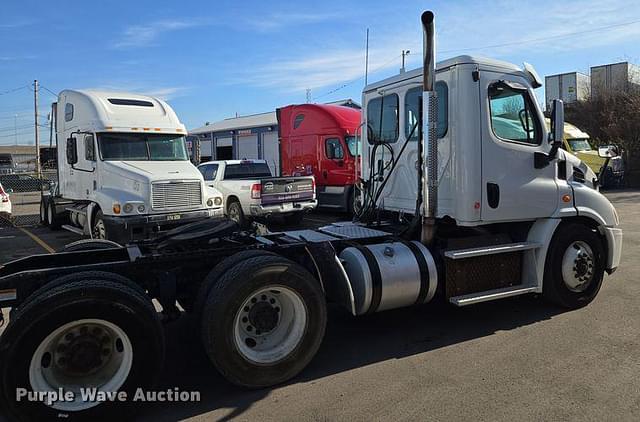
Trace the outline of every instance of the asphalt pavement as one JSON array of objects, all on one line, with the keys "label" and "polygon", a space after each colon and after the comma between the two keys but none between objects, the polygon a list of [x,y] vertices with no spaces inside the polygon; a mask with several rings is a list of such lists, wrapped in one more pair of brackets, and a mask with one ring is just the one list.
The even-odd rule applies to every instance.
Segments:
[{"label": "asphalt pavement", "polygon": [[[617,272],[607,277],[596,301],[583,309],[567,312],[547,304],[540,298],[528,296],[460,308],[443,305],[402,309],[356,318],[338,308],[330,307],[327,333],[318,355],[301,375],[285,385],[267,389],[248,391],[230,385],[213,368],[184,318],[166,326],[167,360],[158,389],[175,389],[200,392],[201,401],[196,403],[158,403],[141,406],[141,421],[182,420],[205,421],[214,420],[367,420],[603,420],[630,421],[640,420],[640,265],[640,190],[608,193],[619,213],[624,234],[624,247],[621,265]],[[43,252],[43,248],[22,232],[0,228],[0,263],[11,257]],[[55,249],[75,239],[75,235],[49,232],[42,228],[33,231]],[[320,224],[339,216],[321,217],[315,222],[307,220],[305,225]],[[273,225],[273,231],[284,227]]]}]

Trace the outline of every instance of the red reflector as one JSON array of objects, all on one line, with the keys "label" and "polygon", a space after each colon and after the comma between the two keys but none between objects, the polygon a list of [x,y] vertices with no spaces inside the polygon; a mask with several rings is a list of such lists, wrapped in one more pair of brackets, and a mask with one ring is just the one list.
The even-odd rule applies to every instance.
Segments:
[{"label": "red reflector", "polygon": [[261,197],[261,184],[253,184],[251,188],[251,198],[254,199],[260,199]]}]

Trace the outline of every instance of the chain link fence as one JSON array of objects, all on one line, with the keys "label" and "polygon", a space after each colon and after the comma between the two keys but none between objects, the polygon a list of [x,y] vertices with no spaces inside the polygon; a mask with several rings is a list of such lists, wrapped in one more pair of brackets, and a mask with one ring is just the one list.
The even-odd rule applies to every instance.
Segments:
[{"label": "chain link fence", "polygon": [[0,215],[0,225],[12,225],[22,227],[34,226],[40,224],[40,204],[42,192],[47,191],[57,182],[57,171],[45,170],[39,175],[34,172],[19,172],[11,174],[0,175],[0,183],[9,197],[11,204],[11,214],[4,214]]}]

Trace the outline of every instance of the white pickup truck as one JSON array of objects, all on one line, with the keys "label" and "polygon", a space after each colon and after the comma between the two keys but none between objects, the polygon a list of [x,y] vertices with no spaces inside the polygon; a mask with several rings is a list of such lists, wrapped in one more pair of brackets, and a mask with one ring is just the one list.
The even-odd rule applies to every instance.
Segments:
[{"label": "white pickup truck", "polygon": [[215,188],[223,194],[224,210],[228,217],[243,226],[247,218],[264,217],[279,215],[283,217],[287,223],[293,224],[300,223],[305,213],[317,207],[315,187],[315,181],[313,176],[292,177],[273,177],[265,160],[227,160],[225,161],[212,161],[201,164],[197,167],[203,175],[206,186]]}]

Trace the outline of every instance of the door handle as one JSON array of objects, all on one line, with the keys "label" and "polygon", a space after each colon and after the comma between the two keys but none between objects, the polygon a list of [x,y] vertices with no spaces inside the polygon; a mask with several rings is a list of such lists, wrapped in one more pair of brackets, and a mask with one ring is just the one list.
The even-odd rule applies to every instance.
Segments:
[{"label": "door handle", "polygon": [[487,183],[487,200],[490,207],[494,209],[498,207],[500,199],[500,192],[499,187],[497,184],[493,183]]},{"label": "door handle", "polygon": [[325,169],[323,172],[323,174],[322,172],[324,178],[326,179],[328,177],[328,173]]}]

